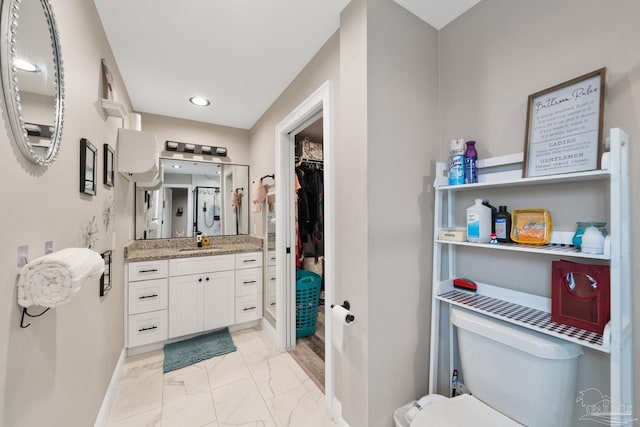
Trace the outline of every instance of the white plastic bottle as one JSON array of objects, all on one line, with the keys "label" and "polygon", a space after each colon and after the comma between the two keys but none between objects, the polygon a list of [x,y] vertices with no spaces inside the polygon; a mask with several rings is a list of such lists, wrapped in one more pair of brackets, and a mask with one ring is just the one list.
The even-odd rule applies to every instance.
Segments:
[{"label": "white plastic bottle", "polygon": [[484,243],[490,242],[492,214],[492,212],[490,208],[482,204],[482,199],[475,199],[475,204],[466,209],[467,219],[467,239],[469,242]]},{"label": "white plastic bottle", "polygon": [[452,139],[450,145],[449,172],[449,185],[459,185],[465,183],[465,158],[464,139]]}]

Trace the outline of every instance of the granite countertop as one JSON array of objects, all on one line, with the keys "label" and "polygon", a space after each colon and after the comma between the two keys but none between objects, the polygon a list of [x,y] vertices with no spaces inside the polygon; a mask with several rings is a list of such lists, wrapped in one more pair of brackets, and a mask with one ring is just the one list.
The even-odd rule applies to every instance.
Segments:
[{"label": "granite countertop", "polygon": [[161,259],[183,258],[205,256],[230,254],[252,252],[259,252],[263,251],[263,240],[252,236],[226,236],[222,237],[213,237],[211,246],[207,248],[200,248],[196,246],[195,239],[191,238],[160,239],[152,240],[139,240],[125,247],[124,256],[126,262],[145,261]]}]

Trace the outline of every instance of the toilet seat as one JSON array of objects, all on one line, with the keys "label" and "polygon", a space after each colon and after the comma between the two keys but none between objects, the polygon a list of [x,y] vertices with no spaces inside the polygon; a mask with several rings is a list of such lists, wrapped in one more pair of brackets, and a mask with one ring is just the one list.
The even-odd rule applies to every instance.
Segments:
[{"label": "toilet seat", "polygon": [[409,426],[413,427],[432,427],[436,426],[459,427],[513,427],[521,425],[470,395],[464,394],[453,398],[447,399],[434,402],[424,407],[415,417]]}]

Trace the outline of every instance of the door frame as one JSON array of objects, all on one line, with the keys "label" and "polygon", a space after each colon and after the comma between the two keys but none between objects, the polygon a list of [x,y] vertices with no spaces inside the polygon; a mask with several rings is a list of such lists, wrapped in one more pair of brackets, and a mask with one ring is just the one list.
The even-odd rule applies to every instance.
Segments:
[{"label": "door frame", "polygon": [[331,341],[332,326],[330,306],[334,299],[335,236],[334,231],[333,126],[332,83],[329,79],[319,87],[280,122],[275,128],[276,154],[275,181],[280,201],[276,205],[276,275],[277,279],[276,294],[277,311],[276,326],[277,345],[280,350],[292,349],[295,345],[295,235],[294,155],[295,145],[293,132],[309,119],[321,112],[323,117],[323,159],[324,181],[324,236],[325,330],[325,405],[333,416],[332,405],[335,393],[334,386],[334,362]]}]

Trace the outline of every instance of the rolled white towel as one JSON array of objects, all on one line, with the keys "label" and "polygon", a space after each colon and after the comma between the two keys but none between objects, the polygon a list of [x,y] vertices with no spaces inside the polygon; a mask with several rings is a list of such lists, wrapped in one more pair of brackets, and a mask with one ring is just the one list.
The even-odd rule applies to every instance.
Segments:
[{"label": "rolled white towel", "polygon": [[105,265],[101,255],[92,250],[84,248],[68,248],[38,258],[25,265],[20,271],[18,281],[18,304],[24,307],[35,305],[46,307],[53,307],[70,301],[86,280],[97,278],[103,273]]}]

